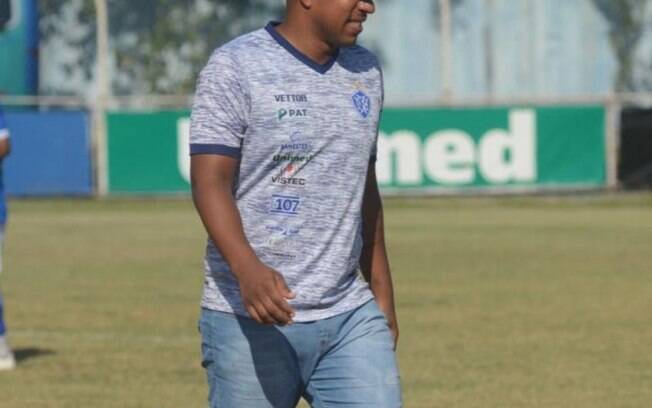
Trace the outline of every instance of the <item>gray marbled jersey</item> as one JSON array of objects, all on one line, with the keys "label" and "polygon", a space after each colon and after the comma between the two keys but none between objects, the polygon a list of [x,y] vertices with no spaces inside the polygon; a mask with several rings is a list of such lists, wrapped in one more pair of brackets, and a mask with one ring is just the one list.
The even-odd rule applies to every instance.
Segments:
[{"label": "gray marbled jersey", "polygon": [[[330,61],[322,65],[311,61],[280,36],[271,24],[265,28],[240,37],[217,49],[200,75],[191,118],[190,154],[221,154],[239,158],[239,169],[233,195],[241,215],[246,236],[258,256],[263,262],[281,273],[296,296],[290,303],[296,311],[295,321],[309,321],[326,318],[355,308],[373,298],[369,288],[359,274],[359,259],[362,247],[361,224],[361,206],[368,167],[374,156],[383,97],[381,72],[375,55],[358,46],[343,49]],[[202,307],[247,316],[241,301],[238,283],[213,243],[209,239],[205,259],[205,281]]]}]

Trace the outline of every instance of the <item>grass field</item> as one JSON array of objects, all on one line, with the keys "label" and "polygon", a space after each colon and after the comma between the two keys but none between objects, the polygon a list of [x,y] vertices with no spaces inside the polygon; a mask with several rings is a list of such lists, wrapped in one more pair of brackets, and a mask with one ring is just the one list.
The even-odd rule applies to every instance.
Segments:
[{"label": "grass field", "polygon": [[[399,351],[406,407],[652,407],[652,194],[615,196],[385,200],[387,232],[396,288],[401,332]],[[202,279],[200,266],[205,236],[189,200],[133,201],[40,200],[12,202],[3,283],[10,338],[20,359],[18,370],[0,374],[0,406],[4,408],[47,407],[205,407],[206,388],[200,362],[196,323]]]}]

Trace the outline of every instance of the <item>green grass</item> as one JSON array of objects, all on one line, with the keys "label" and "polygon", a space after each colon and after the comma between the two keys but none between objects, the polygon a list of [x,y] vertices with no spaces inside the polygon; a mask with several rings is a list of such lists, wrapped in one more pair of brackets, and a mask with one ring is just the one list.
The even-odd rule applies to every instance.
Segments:
[{"label": "green grass", "polygon": [[[399,353],[406,407],[652,407],[652,194],[611,196],[502,198],[386,199],[387,236],[395,280],[401,335]],[[4,408],[47,407],[205,407],[206,386],[200,360],[196,324],[202,280],[201,263],[205,236],[191,205],[187,200],[136,201],[37,200],[12,202],[3,283],[11,340],[21,359],[18,370],[0,374],[0,405]]]}]

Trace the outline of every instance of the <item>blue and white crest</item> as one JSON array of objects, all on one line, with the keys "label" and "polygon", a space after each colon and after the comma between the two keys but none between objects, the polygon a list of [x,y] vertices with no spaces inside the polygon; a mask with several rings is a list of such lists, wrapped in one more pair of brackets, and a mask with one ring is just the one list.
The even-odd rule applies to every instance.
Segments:
[{"label": "blue and white crest", "polygon": [[363,118],[367,118],[370,112],[371,108],[371,102],[369,97],[362,91],[357,91],[352,97],[353,102],[357,110]]}]

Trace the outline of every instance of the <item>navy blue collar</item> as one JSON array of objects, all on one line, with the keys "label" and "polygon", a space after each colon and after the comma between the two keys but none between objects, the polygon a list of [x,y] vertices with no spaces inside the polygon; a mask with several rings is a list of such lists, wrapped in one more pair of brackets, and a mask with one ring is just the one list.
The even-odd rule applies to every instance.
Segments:
[{"label": "navy blue collar", "polygon": [[278,44],[284,48],[297,59],[309,67],[321,74],[325,74],[335,63],[339,54],[339,48],[336,52],[326,63],[320,64],[316,62],[296,48],[289,42],[274,28],[281,23],[272,21],[268,23],[265,29],[278,43]]}]

